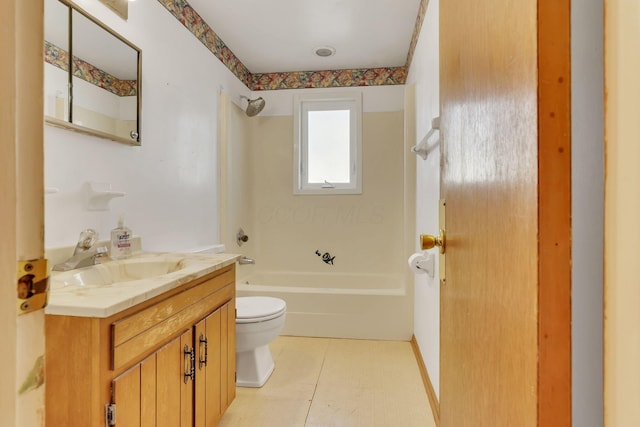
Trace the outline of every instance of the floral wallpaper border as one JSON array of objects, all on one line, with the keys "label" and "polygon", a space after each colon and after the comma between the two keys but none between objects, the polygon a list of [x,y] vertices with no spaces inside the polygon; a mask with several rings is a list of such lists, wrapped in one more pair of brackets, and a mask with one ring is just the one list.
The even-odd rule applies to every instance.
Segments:
[{"label": "floral wallpaper border", "polygon": [[248,87],[250,87],[251,81],[251,74],[247,68],[226,45],[222,40],[190,5],[184,0],[157,0],[177,19],[235,75],[240,80]]},{"label": "floral wallpaper border", "polygon": [[[77,57],[73,57],[73,75],[110,92],[119,96],[137,96],[137,80],[121,80]],[[46,62],[65,71],[68,71],[69,55],[67,51],[45,40],[44,45],[44,58]]]},{"label": "floral wallpaper border", "polygon": [[296,72],[262,73],[252,74],[252,84],[250,88],[255,91],[264,90],[313,88],[325,88],[386,85],[397,85],[406,83],[406,69],[402,67],[392,67],[388,68],[352,69]]},{"label": "floral wallpaper border", "polygon": [[426,13],[429,0],[421,0],[418,10],[418,12],[411,41],[405,65],[405,69],[408,71],[412,62],[413,57],[420,33],[421,29]]},{"label": "floral wallpaper border", "polygon": [[367,86],[390,85],[401,85],[406,83],[407,72],[409,68],[426,11],[428,0],[421,0],[405,67],[395,67],[293,72],[263,73],[251,73],[247,68],[228,47],[186,0],[157,0],[195,36],[240,80],[250,89],[255,91],[287,89]]}]

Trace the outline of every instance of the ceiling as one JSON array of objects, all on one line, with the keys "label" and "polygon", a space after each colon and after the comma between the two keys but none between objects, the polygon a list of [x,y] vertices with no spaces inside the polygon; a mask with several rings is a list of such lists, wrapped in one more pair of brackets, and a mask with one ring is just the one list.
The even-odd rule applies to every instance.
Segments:
[{"label": "ceiling", "polygon": [[[405,64],[421,0],[206,0],[188,0],[191,6],[235,54],[251,73],[333,70],[357,68],[399,67]],[[328,57],[318,57],[314,52],[316,47],[329,46],[335,49],[335,55]]]}]

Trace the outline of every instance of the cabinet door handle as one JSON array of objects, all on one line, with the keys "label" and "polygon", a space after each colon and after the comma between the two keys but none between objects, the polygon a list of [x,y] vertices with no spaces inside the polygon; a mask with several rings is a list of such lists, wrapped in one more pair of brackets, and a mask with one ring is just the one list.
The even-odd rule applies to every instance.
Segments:
[{"label": "cabinet door handle", "polygon": [[195,348],[190,349],[186,343],[184,349],[184,363],[185,367],[184,376],[184,383],[186,384],[190,378],[193,382],[195,379]]},{"label": "cabinet door handle", "polygon": [[[199,341],[199,369],[202,369],[202,367],[207,365],[208,357],[208,339],[202,334],[200,334]],[[204,359],[202,356],[202,348],[204,344]]]}]

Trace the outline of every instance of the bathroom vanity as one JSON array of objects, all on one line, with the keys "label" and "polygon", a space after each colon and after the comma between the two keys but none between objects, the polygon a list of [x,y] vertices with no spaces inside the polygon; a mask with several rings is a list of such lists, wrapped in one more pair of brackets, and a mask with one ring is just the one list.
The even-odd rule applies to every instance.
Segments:
[{"label": "bathroom vanity", "polygon": [[90,276],[81,270],[52,275],[51,303],[46,310],[46,425],[57,426],[98,427],[114,425],[125,427],[148,426],[214,426],[235,397],[235,262],[238,256],[226,254],[206,255],[189,253],[179,257],[173,254],[166,264],[176,263],[175,271],[139,279],[134,276],[164,262],[133,260],[107,266],[122,282],[107,284],[78,284],[72,280],[89,280]]}]

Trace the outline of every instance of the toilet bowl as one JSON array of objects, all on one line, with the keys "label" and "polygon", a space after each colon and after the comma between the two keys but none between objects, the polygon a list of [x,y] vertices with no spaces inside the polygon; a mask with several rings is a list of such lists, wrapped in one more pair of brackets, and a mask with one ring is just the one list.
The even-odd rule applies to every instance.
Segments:
[{"label": "toilet bowl", "polygon": [[269,297],[237,297],[236,302],[236,364],[237,378],[236,385],[240,387],[262,387],[274,370],[275,365],[268,345],[278,336],[284,324],[286,312],[286,302],[280,299]]}]

